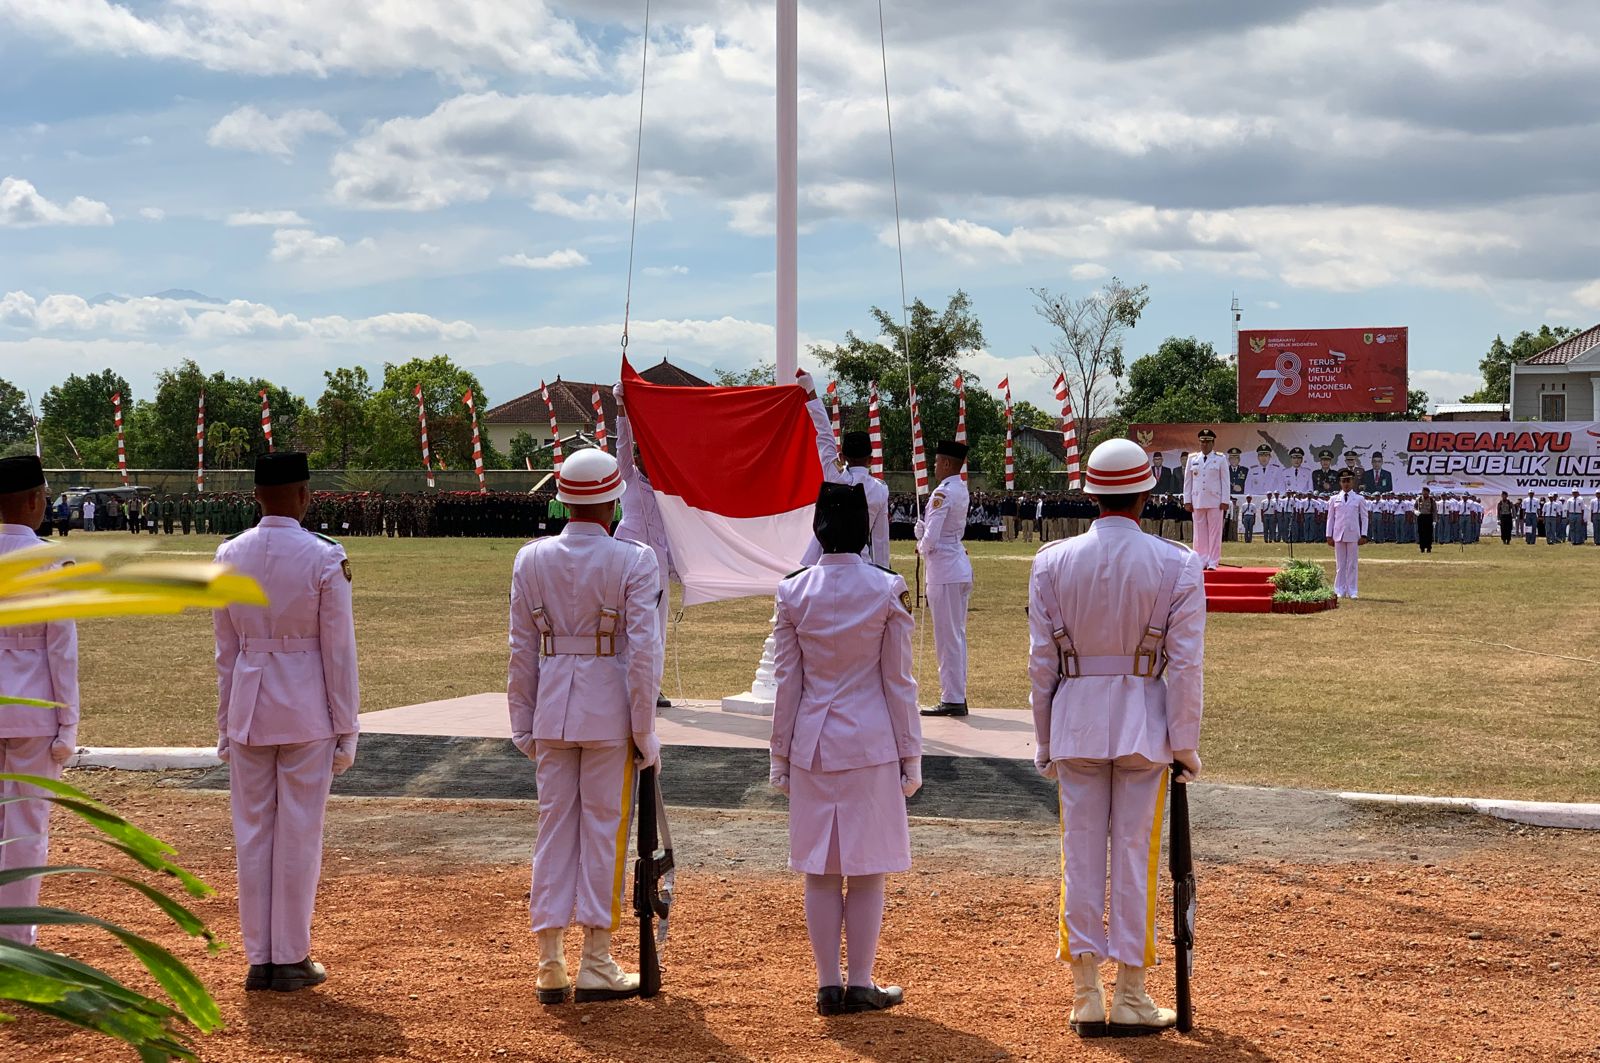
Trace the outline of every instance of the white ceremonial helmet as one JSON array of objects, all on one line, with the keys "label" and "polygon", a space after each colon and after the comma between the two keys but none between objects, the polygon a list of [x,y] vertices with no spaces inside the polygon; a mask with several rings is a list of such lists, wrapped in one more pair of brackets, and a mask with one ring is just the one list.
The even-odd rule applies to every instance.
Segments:
[{"label": "white ceremonial helmet", "polygon": [[599,448],[587,448],[566,457],[557,476],[557,500],[566,504],[594,504],[611,502],[623,496],[627,486],[622,477],[617,459]]},{"label": "white ceremonial helmet", "polygon": [[1135,494],[1153,489],[1157,481],[1153,473],[1149,456],[1141,446],[1129,439],[1115,438],[1102,441],[1091,453],[1087,464],[1085,493],[1093,495]]}]

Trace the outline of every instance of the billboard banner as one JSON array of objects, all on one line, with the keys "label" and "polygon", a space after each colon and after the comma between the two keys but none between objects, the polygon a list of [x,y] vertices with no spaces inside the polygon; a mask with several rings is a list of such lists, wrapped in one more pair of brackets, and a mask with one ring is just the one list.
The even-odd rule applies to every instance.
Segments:
[{"label": "billboard banner", "polygon": [[[1531,490],[1541,496],[1557,493],[1568,497],[1575,488],[1588,497],[1600,490],[1600,422],[1337,422],[1271,423],[1132,425],[1129,436],[1162,459],[1158,493],[1176,493],[1182,490],[1182,457],[1198,449],[1197,434],[1202,427],[1216,431],[1216,452],[1228,455],[1235,494],[1291,490],[1336,490],[1337,471],[1348,466],[1357,472],[1358,489],[1366,493],[1416,494],[1426,485],[1435,493],[1467,491],[1497,496],[1502,490],[1519,499]],[[1305,453],[1299,460],[1290,453],[1297,447]]]},{"label": "billboard banner", "polygon": [[1408,363],[1408,328],[1373,329],[1273,330],[1240,330],[1238,352],[1238,409],[1243,414],[1338,414],[1403,413],[1407,407]]}]

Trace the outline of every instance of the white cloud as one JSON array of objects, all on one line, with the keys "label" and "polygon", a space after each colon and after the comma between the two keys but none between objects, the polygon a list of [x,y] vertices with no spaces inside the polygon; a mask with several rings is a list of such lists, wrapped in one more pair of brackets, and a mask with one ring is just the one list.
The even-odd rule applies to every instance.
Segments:
[{"label": "white cloud", "polygon": [[503,265],[534,270],[565,270],[589,265],[589,259],[576,249],[567,248],[539,257],[531,257],[524,253],[500,257],[499,262]]},{"label": "white cloud", "polygon": [[299,142],[307,136],[316,134],[341,135],[344,129],[333,117],[322,111],[311,109],[293,109],[273,117],[251,105],[245,105],[224,116],[208,132],[207,141],[211,146],[272,155],[286,160],[292,157]]},{"label": "white cloud", "polygon": [[243,211],[230,214],[226,220],[226,225],[233,227],[251,226],[302,227],[311,224],[296,212],[281,210],[279,211]]},{"label": "white cloud", "polygon": [[1106,267],[1096,263],[1081,263],[1068,270],[1072,279],[1085,281],[1101,279],[1109,275],[1109,271]]},{"label": "white cloud", "polygon": [[269,254],[270,259],[278,262],[328,257],[337,255],[345,249],[345,243],[340,237],[316,234],[313,230],[300,228],[276,229],[273,234],[273,246]]},{"label": "white cloud", "polygon": [[1482,385],[1482,379],[1478,373],[1423,369],[1410,372],[1410,387],[1427,391],[1433,403],[1454,403],[1460,401],[1461,396],[1477,391]]},{"label": "white cloud", "polygon": [[674,265],[665,267],[647,267],[642,270],[642,275],[651,277],[670,276],[684,276],[690,272],[689,267],[681,265]]},{"label": "white cloud", "polygon": [[139,216],[143,219],[148,221],[157,222],[164,220],[166,216],[165,209],[154,207],[142,207],[138,212]]},{"label": "white cloud", "polygon": [[106,226],[114,224],[113,216],[105,203],[80,196],[63,205],[52,201],[41,195],[30,181],[8,175],[0,183],[0,227],[27,228],[49,226]]},{"label": "white cloud", "polygon": [[[530,205],[536,211],[578,221],[608,221],[629,219],[632,213],[632,197],[608,193],[603,194],[589,193],[580,201],[553,191],[541,191],[536,193]],[[668,217],[663,198],[658,191],[643,191],[639,198],[639,221],[657,221]]]},{"label": "white cloud", "polygon": [[1572,293],[1572,298],[1585,308],[1591,310],[1600,310],[1600,279],[1579,288]]}]

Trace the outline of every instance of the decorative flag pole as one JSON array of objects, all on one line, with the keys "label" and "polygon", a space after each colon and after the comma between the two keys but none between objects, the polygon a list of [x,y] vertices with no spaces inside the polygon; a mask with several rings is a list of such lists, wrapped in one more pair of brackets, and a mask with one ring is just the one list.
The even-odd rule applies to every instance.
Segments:
[{"label": "decorative flag pole", "polygon": [[546,405],[552,433],[553,461],[553,469],[559,473],[563,460],[563,453],[559,428],[555,412],[545,382],[541,380],[540,393]]},{"label": "decorative flag pole", "polygon": [[1004,394],[1006,427],[1005,448],[1005,488],[1008,493],[1015,489],[1015,471],[1013,433],[1013,411],[1011,391],[1009,385],[1009,377],[1001,379],[1000,387]]},{"label": "decorative flag pole", "polygon": [[881,480],[884,478],[884,466],[880,414],[879,395],[876,381],[872,381],[870,387],[869,412],[869,434],[871,446],[871,475]]},{"label": "decorative flag pole", "polygon": [[206,435],[205,414],[205,393],[202,387],[199,396],[197,414],[197,467],[196,486],[197,492],[205,492],[205,439]]},{"label": "decorative flag pole", "polygon": [[473,458],[475,468],[480,487],[480,493],[486,494],[487,490],[479,426],[475,408],[473,391],[469,388],[464,396],[464,402],[468,408],[471,417]]},{"label": "decorative flag pole", "polygon": [[826,389],[828,405],[831,409],[831,425],[836,448],[841,445],[841,425],[840,402],[837,381],[830,381]]},{"label": "decorative flag pole", "polygon": [[[435,481],[432,468],[430,453],[428,432],[422,386],[419,382],[414,389],[414,395],[418,404],[420,431],[421,453],[427,481],[427,486],[431,489],[435,488]],[[444,466],[441,460],[440,466],[442,471]]]},{"label": "decorative flag pole", "polygon": [[913,385],[909,392],[913,452],[912,456],[916,495],[920,497],[929,494],[929,479],[926,461],[919,402]]},{"label": "decorative flag pole", "polygon": [[120,392],[112,395],[117,442],[118,466],[123,486],[127,486],[129,482],[125,445],[121,398]]},{"label": "decorative flag pole", "polygon": [[261,424],[263,433],[268,447],[269,453],[274,452],[272,425],[268,392],[264,389],[259,392],[262,406]]},{"label": "decorative flag pole", "polygon": [[[964,377],[958,373],[955,382],[958,398],[958,416],[955,434],[955,441],[964,445],[967,441],[966,408]],[[962,481],[966,482],[968,478],[967,462],[964,460],[959,474]]]},{"label": "decorative flag pole", "polygon": [[594,435],[598,448],[604,451],[608,451],[606,425],[600,391],[597,383],[593,388],[592,403],[595,421],[595,431]]},{"label": "decorative flag pole", "polygon": [[1078,490],[1081,485],[1081,470],[1075,420],[1070,401],[1070,396],[1064,376],[1059,373],[1055,385],[1055,395],[1062,404],[1061,422],[1066,465],[1069,479],[1069,490]]}]

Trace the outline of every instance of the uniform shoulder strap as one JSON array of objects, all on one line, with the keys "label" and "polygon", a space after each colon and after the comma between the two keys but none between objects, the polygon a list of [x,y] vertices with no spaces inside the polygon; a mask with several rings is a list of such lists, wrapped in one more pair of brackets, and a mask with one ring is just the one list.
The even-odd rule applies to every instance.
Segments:
[{"label": "uniform shoulder strap", "polygon": [[782,578],[787,580],[799,575],[804,572],[807,571],[810,566],[804,566],[794,571],[789,573]]},{"label": "uniform shoulder strap", "polygon": [[329,544],[336,546],[343,546],[338,540],[319,532],[312,532],[316,537]]}]

